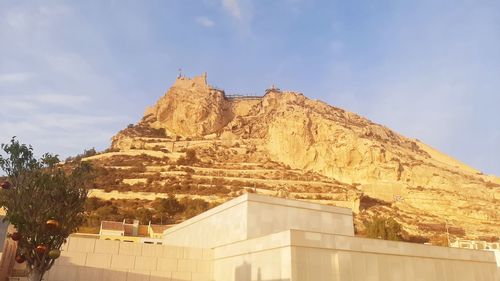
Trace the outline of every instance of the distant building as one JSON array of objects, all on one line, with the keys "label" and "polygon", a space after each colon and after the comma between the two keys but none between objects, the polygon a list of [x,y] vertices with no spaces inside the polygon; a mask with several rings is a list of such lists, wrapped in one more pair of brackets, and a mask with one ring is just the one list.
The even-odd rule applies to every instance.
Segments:
[{"label": "distant building", "polygon": [[122,222],[112,221],[102,221],[101,224],[99,234],[99,239],[106,240],[111,240],[127,242],[131,242],[151,244],[162,244],[163,240],[163,232],[172,225],[157,225],[149,223],[148,225],[141,225],[137,219],[130,222],[124,219]]},{"label": "distant building", "polygon": [[450,247],[467,249],[482,250],[500,251],[500,242],[489,242],[478,240],[473,240],[457,239],[456,241],[450,244]]}]

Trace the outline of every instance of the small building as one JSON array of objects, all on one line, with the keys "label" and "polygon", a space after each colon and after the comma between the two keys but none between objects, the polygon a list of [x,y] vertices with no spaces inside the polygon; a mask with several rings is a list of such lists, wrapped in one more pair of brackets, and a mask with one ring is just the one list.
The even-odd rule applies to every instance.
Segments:
[{"label": "small building", "polygon": [[153,244],[162,244],[163,240],[163,232],[171,225],[158,225],[149,223],[148,225],[141,225],[138,220],[127,221],[129,220],[124,220],[120,222],[116,221],[102,221],[101,224],[99,234],[99,239],[104,240],[109,240],[140,243]]},{"label": "small building", "polygon": [[468,249],[481,250],[500,251],[500,242],[490,242],[478,240],[457,239],[456,241],[450,244],[450,247]]}]

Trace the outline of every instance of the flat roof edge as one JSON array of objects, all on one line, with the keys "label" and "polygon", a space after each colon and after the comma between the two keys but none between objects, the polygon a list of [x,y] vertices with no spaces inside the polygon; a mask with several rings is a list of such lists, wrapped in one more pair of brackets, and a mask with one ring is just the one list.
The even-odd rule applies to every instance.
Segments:
[{"label": "flat roof edge", "polygon": [[291,207],[296,207],[298,208],[314,210],[347,215],[352,215],[352,209],[344,207],[333,206],[310,202],[294,199],[276,197],[265,195],[256,194],[248,193],[248,201],[267,203],[270,203],[276,205],[281,205]]},{"label": "flat roof edge", "polygon": [[223,211],[234,207],[245,202],[255,202],[299,208],[312,210],[333,213],[352,216],[352,210],[348,208],[332,206],[291,199],[288,199],[264,195],[249,193],[245,194],[230,200],[218,206],[200,214],[183,222],[164,231],[163,234],[169,234],[195,223],[211,216]]},{"label": "flat roof edge", "polygon": [[290,229],[291,241],[291,246],[300,247],[342,251],[358,252],[402,256],[425,258],[473,261],[479,262],[496,263],[494,253],[490,251],[475,250],[428,245],[401,241],[393,241],[335,234],[307,231]]}]

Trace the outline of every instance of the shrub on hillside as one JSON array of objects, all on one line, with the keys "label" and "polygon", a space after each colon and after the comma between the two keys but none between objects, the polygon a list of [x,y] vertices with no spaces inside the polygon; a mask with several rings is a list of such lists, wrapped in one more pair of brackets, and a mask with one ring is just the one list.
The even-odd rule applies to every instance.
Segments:
[{"label": "shrub on hillside", "polygon": [[192,149],[187,149],[185,155],[186,156],[182,156],[177,160],[176,164],[179,165],[192,165],[198,162],[199,162],[199,160],[196,155],[196,151]]},{"label": "shrub on hillside", "polygon": [[376,216],[373,220],[367,223],[366,226],[367,236],[370,238],[375,238],[387,240],[393,240],[398,241],[402,240],[402,228],[400,224],[392,218],[387,218]]},{"label": "shrub on hillside", "polygon": [[79,161],[83,158],[90,157],[98,154],[95,148],[90,148],[92,149],[84,150],[84,152],[73,157],[67,157],[65,160],[65,162],[73,162],[73,161],[77,162]]}]

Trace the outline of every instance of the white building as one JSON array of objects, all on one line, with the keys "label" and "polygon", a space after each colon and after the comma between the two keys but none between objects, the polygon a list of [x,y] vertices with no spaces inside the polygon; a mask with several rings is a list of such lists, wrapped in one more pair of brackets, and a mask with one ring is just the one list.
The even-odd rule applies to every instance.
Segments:
[{"label": "white building", "polygon": [[99,234],[99,238],[105,240],[111,240],[127,242],[134,242],[152,244],[162,244],[163,240],[163,232],[172,225],[157,225],[149,223],[148,225],[141,225],[137,219],[130,222],[124,220],[120,222],[114,221],[102,221],[101,224]]},{"label": "white building", "polygon": [[479,250],[483,250],[500,251],[500,242],[489,242],[485,241],[475,240],[457,239],[456,241],[450,244],[450,247]]},{"label": "white building", "polygon": [[343,208],[253,194],[245,194],[164,231],[163,245],[123,242],[119,241],[71,237],[63,247],[62,255],[47,275],[44,281],[134,281],[138,280],[163,281],[351,281],[498,281],[500,277],[499,266],[495,257],[495,252],[435,246],[355,237],[351,210]]}]

